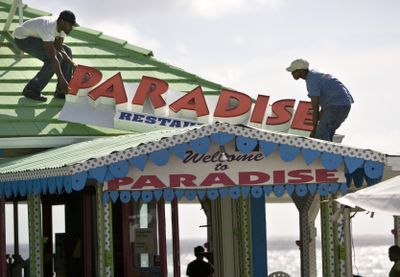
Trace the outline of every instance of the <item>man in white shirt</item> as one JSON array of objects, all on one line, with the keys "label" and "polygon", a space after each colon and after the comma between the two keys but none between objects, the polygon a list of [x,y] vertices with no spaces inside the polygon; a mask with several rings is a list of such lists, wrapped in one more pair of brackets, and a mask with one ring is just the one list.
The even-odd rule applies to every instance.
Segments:
[{"label": "man in white shirt", "polygon": [[22,93],[25,97],[39,101],[46,102],[47,98],[40,94],[44,88],[49,82],[55,72],[57,77],[57,87],[53,97],[63,99],[69,90],[68,83],[70,81],[75,64],[72,60],[72,53],[70,48],[63,44],[65,38],[71,31],[74,27],[79,26],[76,22],[75,16],[70,10],[63,10],[60,14],[58,18],[47,16],[30,19],[15,29],[14,34],[15,43],[19,49],[44,62],[43,66],[33,79],[28,82]]}]

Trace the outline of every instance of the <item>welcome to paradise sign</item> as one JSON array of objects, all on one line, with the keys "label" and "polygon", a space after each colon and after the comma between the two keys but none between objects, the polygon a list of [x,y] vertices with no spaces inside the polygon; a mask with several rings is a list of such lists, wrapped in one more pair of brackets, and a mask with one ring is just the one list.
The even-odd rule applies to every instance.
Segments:
[{"label": "welcome to paradise sign", "polygon": [[336,170],[326,170],[319,161],[315,161],[312,165],[307,165],[300,154],[295,160],[288,163],[281,160],[278,153],[274,152],[266,158],[261,152],[253,152],[249,154],[244,154],[235,151],[232,146],[228,148],[227,161],[220,161],[221,152],[215,145],[207,154],[199,154],[189,150],[182,160],[171,154],[168,164],[161,167],[149,162],[146,164],[145,169],[141,171],[134,167],[130,167],[128,176],[123,178],[116,178],[106,183],[104,187],[104,191],[122,191],[129,190],[134,191],[163,189],[167,188],[178,189],[208,189],[230,187],[238,185],[258,186],[265,185],[290,184],[335,183],[341,183],[345,182],[344,171],[343,165],[339,166]]},{"label": "welcome to paradise sign", "polygon": [[258,95],[256,101],[252,101],[251,97],[243,93],[226,89],[222,89],[219,95],[213,96],[205,96],[200,85],[187,93],[171,91],[167,82],[158,78],[143,76],[139,83],[124,83],[120,72],[103,81],[103,74],[96,68],[80,65],[76,69],[69,84],[71,89],[59,117],[61,120],[127,130],[142,131],[148,131],[163,128],[180,128],[195,125],[220,121],[235,124],[245,124],[265,129],[302,135],[308,135],[312,128],[312,108],[310,102],[300,101],[295,109],[296,99],[284,99],[270,103],[270,97],[266,95]]}]

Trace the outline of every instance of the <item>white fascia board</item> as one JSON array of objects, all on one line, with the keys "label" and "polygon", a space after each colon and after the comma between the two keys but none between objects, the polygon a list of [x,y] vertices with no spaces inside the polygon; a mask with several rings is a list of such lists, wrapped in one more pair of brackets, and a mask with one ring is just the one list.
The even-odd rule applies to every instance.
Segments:
[{"label": "white fascia board", "polygon": [[95,139],[105,137],[103,136],[72,136],[50,137],[20,137],[0,138],[0,149],[12,149],[35,148],[55,148],[64,146],[76,143]]},{"label": "white fascia board", "polygon": [[400,155],[388,155],[387,158],[387,165],[390,166],[393,171],[400,171]]}]

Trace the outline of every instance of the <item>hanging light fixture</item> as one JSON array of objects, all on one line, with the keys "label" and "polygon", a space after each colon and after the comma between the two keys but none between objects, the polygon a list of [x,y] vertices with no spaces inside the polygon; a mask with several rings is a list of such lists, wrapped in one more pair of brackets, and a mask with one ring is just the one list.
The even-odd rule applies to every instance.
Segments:
[{"label": "hanging light fixture", "polygon": [[220,145],[222,146],[219,146],[220,152],[219,160],[220,162],[224,162],[228,161],[228,157],[225,151],[225,149],[224,145]]}]

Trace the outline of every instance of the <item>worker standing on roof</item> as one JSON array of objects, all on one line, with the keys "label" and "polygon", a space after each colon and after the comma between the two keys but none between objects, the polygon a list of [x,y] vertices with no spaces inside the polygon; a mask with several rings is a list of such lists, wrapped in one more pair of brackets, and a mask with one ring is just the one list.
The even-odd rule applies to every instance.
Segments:
[{"label": "worker standing on roof", "polygon": [[301,79],[305,80],[308,93],[308,95],[311,99],[313,111],[313,129],[310,136],[316,138],[329,141],[332,141],[336,130],[337,130],[347,117],[350,111],[352,102],[354,103],[353,99],[347,88],[337,79],[331,75],[319,72],[315,70],[309,70],[309,63],[303,59],[295,59],[286,70],[292,73],[293,78],[296,80]]},{"label": "worker standing on roof", "polygon": [[55,72],[57,76],[57,86],[53,97],[63,99],[68,92],[68,82],[70,81],[73,70],[76,66],[72,59],[72,53],[70,48],[64,44],[64,39],[74,27],[79,26],[76,22],[75,16],[71,11],[65,10],[60,13],[58,19],[50,16],[39,17],[28,20],[14,30],[14,37],[15,43],[19,49],[44,62],[43,66],[33,79],[28,82],[22,93],[25,97],[39,101],[46,102],[47,98],[40,94],[51,79]]}]

